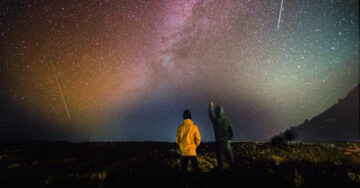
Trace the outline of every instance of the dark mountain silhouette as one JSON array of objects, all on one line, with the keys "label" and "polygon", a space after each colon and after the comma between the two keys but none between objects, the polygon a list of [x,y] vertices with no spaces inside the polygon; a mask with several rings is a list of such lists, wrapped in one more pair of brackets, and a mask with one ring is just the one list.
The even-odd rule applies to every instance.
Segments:
[{"label": "dark mountain silhouette", "polygon": [[294,140],[304,142],[347,142],[360,141],[359,118],[359,83],[345,98],[339,99],[338,103],[334,105],[327,110],[315,117],[310,120],[306,120],[301,124],[297,126],[292,127],[288,129],[284,132],[272,138],[272,142],[283,142],[290,141]]}]

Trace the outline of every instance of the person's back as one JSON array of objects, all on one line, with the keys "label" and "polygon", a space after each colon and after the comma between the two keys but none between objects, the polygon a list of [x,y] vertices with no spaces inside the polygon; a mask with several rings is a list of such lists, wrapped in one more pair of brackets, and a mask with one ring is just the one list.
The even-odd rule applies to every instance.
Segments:
[{"label": "person's back", "polygon": [[224,168],[223,167],[223,153],[227,157],[231,166],[233,166],[234,162],[234,160],[230,144],[230,141],[233,137],[233,130],[231,124],[231,122],[224,116],[224,112],[222,108],[218,105],[215,110],[216,117],[212,115],[213,106],[213,102],[211,102],[209,106],[209,115],[211,122],[212,122],[215,134],[215,139],[217,146],[217,158],[220,169]]},{"label": "person's back", "polygon": [[212,116],[213,104],[211,103],[209,107],[209,115],[210,119],[212,122],[215,134],[215,137],[216,143],[220,144],[224,146],[229,146],[229,140],[231,140],[233,136],[233,132],[231,124],[231,122],[226,118],[225,117],[223,109],[219,106],[216,107],[215,111],[216,117]]},{"label": "person's back", "polygon": [[216,118],[216,120],[214,124],[213,123],[214,127],[215,135],[216,142],[224,146],[225,147],[229,147],[230,142],[228,141],[232,139],[233,135],[233,133],[230,121],[224,117],[222,115],[220,118]]},{"label": "person's back", "polygon": [[180,148],[181,152],[183,156],[196,156],[196,149],[197,147],[200,143],[200,136],[198,128],[193,122],[191,119],[185,119],[183,123],[179,127],[178,125],[177,136],[177,142]]},{"label": "person's back", "polygon": [[182,157],[181,160],[181,168],[182,172],[186,172],[187,167],[189,162],[190,160],[193,167],[194,172],[198,173],[199,172],[199,168],[198,163],[196,156],[196,149],[200,144],[201,140],[200,133],[197,126],[195,125],[191,119],[191,114],[189,110],[185,110],[183,116],[184,120],[182,124],[178,126],[177,130],[176,141],[180,149]]}]

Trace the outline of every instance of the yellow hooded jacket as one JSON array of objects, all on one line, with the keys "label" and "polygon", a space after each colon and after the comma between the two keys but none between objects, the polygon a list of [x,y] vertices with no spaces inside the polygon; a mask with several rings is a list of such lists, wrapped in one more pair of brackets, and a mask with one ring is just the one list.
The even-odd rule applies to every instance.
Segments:
[{"label": "yellow hooded jacket", "polygon": [[196,156],[196,148],[200,145],[201,139],[199,131],[197,126],[195,125],[191,119],[185,119],[183,123],[184,124],[179,125],[177,129],[176,141],[180,148],[182,157],[183,156]]}]

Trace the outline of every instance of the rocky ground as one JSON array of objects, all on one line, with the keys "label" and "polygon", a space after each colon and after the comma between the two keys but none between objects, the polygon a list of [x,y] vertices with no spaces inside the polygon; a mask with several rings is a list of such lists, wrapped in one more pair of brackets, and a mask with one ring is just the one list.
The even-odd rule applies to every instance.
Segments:
[{"label": "rocky ground", "polygon": [[154,142],[134,143],[105,142],[97,143],[75,143],[63,142],[12,140],[0,140],[0,183],[1,187],[126,187],[157,187],[161,186],[174,187],[218,187],[223,184],[232,187],[238,187],[244,185],[275,185],[285,187],[311,187],[315,186],[360,187],[360,164],[359,143],[335,144],[281,144],[259,143],[232,143],[233,150],[236,161],[235,167],[232,171],[228,166],[223,173],[216,168],[215,147],[214,143],[202,143],[198,149],[198,158],[202,174],[197,175],[192,173],[189,165],[189,174],[180,174],[178,169],[180,161],[179,153],[175,144]]}]

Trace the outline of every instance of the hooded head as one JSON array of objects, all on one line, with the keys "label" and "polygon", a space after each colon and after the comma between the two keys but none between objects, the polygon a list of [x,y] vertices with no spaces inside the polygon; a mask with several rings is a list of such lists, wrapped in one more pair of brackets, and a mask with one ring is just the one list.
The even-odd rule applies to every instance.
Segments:
[{"label": "hooded head", "polygon": [[225,117],[224,116],[224,111],[222,107],[221,106],[217,106],[215,109],[215,114],[217,118]]},{"label": "hooded head", "polygon": [[189,110],[187,108],[185,111],[184,109],[183,118],[184,119],[191,119],[191,114]]}]

